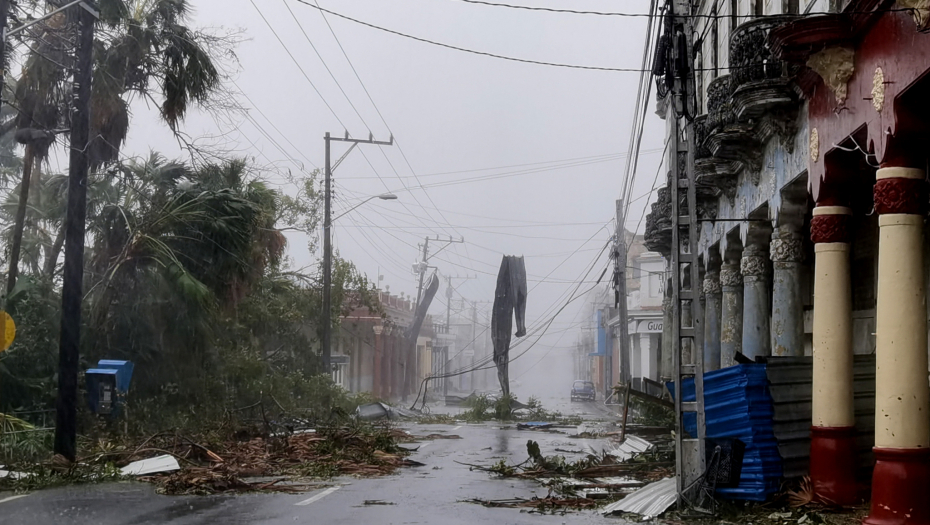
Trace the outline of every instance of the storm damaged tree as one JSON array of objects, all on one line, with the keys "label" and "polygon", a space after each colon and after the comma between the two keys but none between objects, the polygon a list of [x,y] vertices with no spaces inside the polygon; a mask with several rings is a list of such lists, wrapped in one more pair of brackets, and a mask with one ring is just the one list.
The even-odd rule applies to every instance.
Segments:
[{"label": "storm damaged tree", "polygon": [[[97,0],[100,16],[94,55],[94,80],[91,99],[91,138],[88,153],[92,172],[118,159],[130,125],[129,97],[136,94],[156,104],[164,121],[176,134],[180,122],[193,105],[204,103],[221,88],[221,75],[209,50],[208,37],[185,26],[190,10],[187,0]],[[12,231],[7,291],[11,292],[19,272],[19,260],[30,190],[41,183],[32,179],[33,169],[45,160],[57,134],[69,128],[70,72],[73,56],[74,29],[63,12],[31,27],[20,39],[26,50],[23,70],[15,88],[14,104],[18,111],[15,121],[15,139],[25,147],[16,218]],[[57,260],[64,234],[61,229],[47,251],[49,256]],[[57,1],[35,3],[36,14],[59,7]]]}]

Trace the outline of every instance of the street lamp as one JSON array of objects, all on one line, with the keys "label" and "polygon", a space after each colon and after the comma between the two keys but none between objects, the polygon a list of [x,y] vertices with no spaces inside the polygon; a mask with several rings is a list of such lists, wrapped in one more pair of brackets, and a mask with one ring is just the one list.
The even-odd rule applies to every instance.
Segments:
[{"label": "street lamp", "polygon": [[332,374],[331,361],[331,294],[332,260],[331,230],[332,222],[370,201],[375,199],[386,200],[397,200],[397,195],[390,193],[386,193],[369,197],[333,218],[330,217],[331,203],[331,194],[328,184],[325,196],[324,239],[323,270],[324,274],[322,316],[322,345],[321,354],[324,373]]},{"label": "street lamp", "polygon": [[386,193],[379,195],[371,196],[363,200],[354,206],[343,212],[330,220],[331,223],[336,220],[359,207],[364,204],[370,201],[375,199],[388,200],[394,200],[398,199],[397,195],[390,193]]}]

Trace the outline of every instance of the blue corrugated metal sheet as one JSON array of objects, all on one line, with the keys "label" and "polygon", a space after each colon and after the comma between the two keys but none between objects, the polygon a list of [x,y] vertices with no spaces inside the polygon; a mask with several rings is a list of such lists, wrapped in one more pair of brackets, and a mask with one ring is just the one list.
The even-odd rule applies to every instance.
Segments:
[{"label": "blue corrugated metal sheet", "polygon": [[[773,430],[773,402],[769,394],[765,364],[749,364],[734,366],[704,374],[704,396],[707,438],[735,437],[744,442],[746,446],[739,485],[734,488],[719,488],[716,493],[731,499],[762,501],[778,490],[782,475],[782,464]],[[695,401],[693,379],[683,381],[684,401]],[[686,413],[684,422],[686,431],[692,435],[696,435],[696,415]],[[669,391],[674,390],[674,384],[669,384]]]}]

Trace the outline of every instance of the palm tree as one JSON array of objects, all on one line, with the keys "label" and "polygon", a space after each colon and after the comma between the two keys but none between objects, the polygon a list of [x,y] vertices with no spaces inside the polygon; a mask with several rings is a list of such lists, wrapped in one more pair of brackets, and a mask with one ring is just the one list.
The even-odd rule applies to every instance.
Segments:
[{"label": "palm tree", "polygon": [[[94,74],[91,102],[91,141],[87,149],[92,171],[119,159],[120,149],[127,135],[130,122],[128,98],[135,93],[157,103],[166,124],[175,131],[191,105],[205,102],[220,86],[220,75],[200,35],[184,25],[190,10],[187,0],[99,0],[100,25],[95,43]],[[17,122],[17,139],[26,146],[18,210],[12,236],[8,292],[16,282],[33,163],[46,158],[56,130],[67,128],[69,97],[67,68],[70,61],[69,37],[73,30],[63,13],[34,26],[22,76],[17,84],[15,100],[20,112]],[[58,5],[48,0],[50,6]]]}]

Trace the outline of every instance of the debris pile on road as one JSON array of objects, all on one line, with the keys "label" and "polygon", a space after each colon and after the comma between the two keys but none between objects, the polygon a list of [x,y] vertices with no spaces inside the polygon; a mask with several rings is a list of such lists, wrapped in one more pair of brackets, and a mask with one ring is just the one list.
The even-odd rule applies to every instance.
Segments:
[{"label": "debris pile on road", "polygon": [[498,500],[487,500],[475,499],[467,500],[467,502],[479,504],[486,507],[493,508],[528,508],[535,509],[530,512],[548,513],[559,513],[564,514],[567,509],[591,509],[599,504],[595,501],[587,498],[571,497],[564,498],[556,496],[549,495],[542,498],[535,497],[530,499],[518,498]]},{"label": "debris pile on road", "polygon": [[145,451],[159,451],[180,461],[180,469],[167,472],[149,472],[137,479],[157,484],[159,492],[169,494],[205,494],[221,492],[267,490],[293,492],[303,491],[316,484],[306,482],[311,478],[328,478],[336,475],[377,476],[389,474],[401,467],[423,465],[405,458],[410,452],[398,446],[398,442],[413,441],[416,437],[392,428],[359,427],[355,428],[337,428],[279,436],[256,436],[243,440],[227,440],[205,446],[188,438],[167,434],[153,436],[126,459],[140,456]]}]

